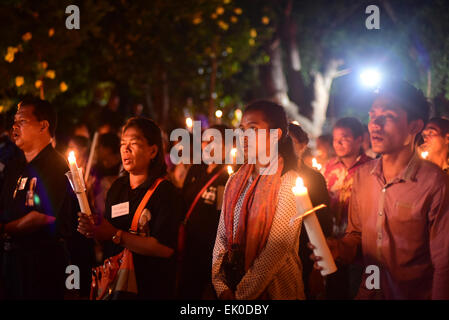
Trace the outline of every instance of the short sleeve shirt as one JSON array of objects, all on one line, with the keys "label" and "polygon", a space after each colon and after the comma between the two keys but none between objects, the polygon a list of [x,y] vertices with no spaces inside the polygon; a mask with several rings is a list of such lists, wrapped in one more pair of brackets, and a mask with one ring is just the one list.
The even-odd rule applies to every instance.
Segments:
[{"label": "short sleeve shirt", "polygon": [[25,236],[15,237],[24,244],[37,248],[38,243],[47,243],[59,238],[65,238],[74,234],[76,230],[78,205],[65,173],[69,170],[65,160],[49,143],[31,162],[27,163],[22,153],[6,168],[5,180],[0,199],[0,220],[6,223],[20,218],[32,211],[55,217],[57,222]]},{"label": "short sleeve shirt", "polygon": [[[141,236],[153,236],[160,243],[171,248],[176,249],[178,231],[182,216],[182,201],[175,187],[168,181],[163,181],[154,192],[147,204],[139,222],[138,230]],[[173,297],[174,292],[175,266],[175,255],[169,258],[163,258],[148,256],[133,253],[134,264],[139,295],[140,298],[151,299],[169,299]],[[134,214],[144,195],[156,179],[149,179],[135,189],[131,189],[129,181],[129,174],[117,179],[112,185],[108,193],[106,201],[105,218],[115,227],[125,231],[130,229]],[[116,245],[111,241],[106,241],[104,248],[105,258],[110,257],[122,251],[123,247]],[[115,215],[112,206],[128,203],[129,209],[127,214]]]}]

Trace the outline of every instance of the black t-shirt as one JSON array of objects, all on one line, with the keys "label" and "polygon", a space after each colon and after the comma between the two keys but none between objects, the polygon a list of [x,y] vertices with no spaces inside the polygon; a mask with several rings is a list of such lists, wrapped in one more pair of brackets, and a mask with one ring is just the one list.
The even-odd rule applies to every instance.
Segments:
[{"label": "black t-shirt", "polygon": [[[302,163],[298,173],[303,179],[305,187],[307,187],[311,202],[314,207],[324,203],[327,207],[321,209],[315,212],[325,237],[329,237],[331,235],[332,227],[332,215],[329,209],[329,204],[330,200],[324,177],[317,171],[307,166],[306,164]],[[303,226],[300,235],[299,255],[301,259],[303,267],[303,278],[306,297],[309,298],[309,275],[313,268],[313,262],[309,257],[312,252],[307,246],[309,239],[305,229]]]},{"label": "black t-shirt", "polygon": [[0,222],[7,223],[18,219],[33,211],[54,217],[56,222],[29,233],[20,235],[13,235],[9,242],[9,249],[3,251],[3,260],[2,277],[5,287],[5,294],[12,299],[62,299],[66,274],[65,270],[68,264],[75,264],[80,268],[81,276],[81,293],[86,295],[90,285],[90,269],[93,256],[92,241],[82,236],[76,232],[77,222],[78,202],[65,174],[69,170],[65,159],[49,144],[28,164],[22,153],[11,161],[5,171],[5,180],[0,198]]},{"label": "black t-shirt", "polygon": [[35,210],[40,213],[57,218],[55,224],[49,225],[30,234],[14,237],[17,241],[21,242],[25,247],[29,246],[38,249],[40,244],[44,245],[59,239],[71,237],[76,232],[78,204],[74,193],[65,174],[69,169],[66,160],[49,144],[28,164],[22,154],[17,156],[6,169],[4,184],[0,198],[0,221],[6,223],[18,219]]},{"label": "black t-shirt", "polygon": [[212,253],[215,241],[221,210],[221,206],[223,198],[224,188],[229,177],[227,171],[223,170],[224,166],[217,166],[211,173],[207,173],[207,165],[193,165],[187,174],[182,191],[188,210],[197,195],[209,180],[219,172],[218,178],[203,192],[187,222],[186,227],[186,237],[183,264],[182,266],[183,272],[181,294],[185,298],[199,299],[205,286],[211,277],[211,271]]},{"label": "black t-shirt", "polygon": [[[145,208],[147,209],[140,219],[139,231],[156,238],[159,243],[176,250],[178,230],[182,219],[182,198],[170,181],[162,181],[153,194]],[[142,255],[133,253],[134,264],[138,289],[138,297],[144,299],[170,299],[174,297],[176,254],[169,258],[164,258]],[[105,217],[115,227],[125,231],[130,229],[134,213],[148,189],[152,186],[155,179],[150,178],[135,189],[131,189],[129,181],[129,174],[117,179],[112,185],[107,195]],[[104,246],[105,259],[117,254],[123,250],[122,246],[115,245],[112,241],[105,241]],[[129,202],[129,210],[121,211],[123,215],[115,214],[113,206]],[[129,211],[128,215],[123,213]]]}]

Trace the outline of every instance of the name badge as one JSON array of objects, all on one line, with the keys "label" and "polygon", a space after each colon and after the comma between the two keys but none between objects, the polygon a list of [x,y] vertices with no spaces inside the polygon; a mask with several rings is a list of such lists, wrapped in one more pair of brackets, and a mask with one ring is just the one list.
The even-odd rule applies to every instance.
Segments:
[{"label": "name badge", "polygon": [[111,214],[112,218],[120,217],[121,216],[128,215],[129,213],[129,202],[125,202],[123,203],[117,204],[112,206],[111,209]]},{"label": "name badge", "polygon": [[28,179],[28,177],[25,177],[21,179],[18,190],[24,190],[25,187]]}]

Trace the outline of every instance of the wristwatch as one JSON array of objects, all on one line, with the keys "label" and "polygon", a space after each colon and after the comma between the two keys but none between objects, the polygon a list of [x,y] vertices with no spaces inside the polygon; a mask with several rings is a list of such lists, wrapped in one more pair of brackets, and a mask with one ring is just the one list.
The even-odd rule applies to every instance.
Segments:
[{"label": "wristwatch", "polygon": [[115,244],[119,245],[121,241],[121,236],[123,232],[122,230],[118,230],[114,236],[112,238],[112,242]]}]

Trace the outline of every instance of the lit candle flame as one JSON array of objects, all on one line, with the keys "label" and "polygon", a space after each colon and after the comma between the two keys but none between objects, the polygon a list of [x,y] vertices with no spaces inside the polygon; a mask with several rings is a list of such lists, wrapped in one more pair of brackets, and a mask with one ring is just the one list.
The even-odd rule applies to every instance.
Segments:
[{"label": "lit candle flame", "polygon": [[193,126],[193,122],[192,118],[188,117],[186,119],[186,124],[188,128],[192,128]]},{"label": "lit candle flame", "polygon": [[421,157],[424,159],[428,159],[427,158],[429,154],[429,152],[427,151],[425,151],[421,153]]},{"label": "lit candle flame", "polygon": [[69,153],[68,160],[70,164],[75,164],[76,166],[76,159],[74,151],[70,151]]},{"label": "lit candle flame", "polygon": [[317,162],[316,158],[313,158],[312,161],[312,167],[318,170],[319,172],[322,168],[322,165]]},{"label": "lit candle flame", "polygon": [[227,168],[228,173],[230,176],[233,172],[234,174],[234,171],[232,167],[233,166],[228,165]]},{"label": "lit candle flame", "polygon": [[223,114],[224,113],[220,110],[218,110],[215,112],[215,116],[218,118],[221,118]]},{"label": "lit candle flame", "polygon": [[237,151],[237,149],[236,148],[232,148],[230,153],[233,158],[234,159],[235,159]]},{"label": "lit candle flame", "polygon": [[303,179],[299,177],[296,180],[296,184],[292,189],[293,192],[295,196],[302,195],[304,195],[308,193],[308,191],[306,187],[304,185]]}]

